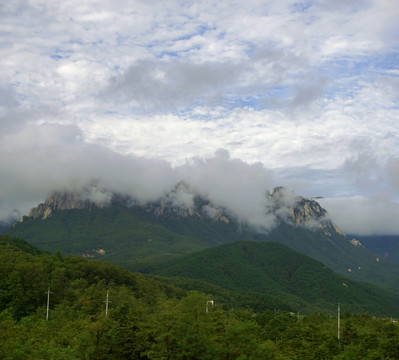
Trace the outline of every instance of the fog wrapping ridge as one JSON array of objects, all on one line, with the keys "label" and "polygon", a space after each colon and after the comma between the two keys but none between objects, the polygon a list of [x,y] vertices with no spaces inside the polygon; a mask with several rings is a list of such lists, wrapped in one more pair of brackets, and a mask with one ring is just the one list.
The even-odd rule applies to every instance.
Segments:
[{"label": "fog wrapping ridge", "polygon": [[[268,225],[264,215],[267,207],[267,192],[273,187],[273,175],[261,163],[249,164],[237,159],[231,159],[227,150],[218,150],[213,157],[205,159],[194,158],[179,166],[173,167],[166,161],[150,159],[128,155],[122,155],[94,145],[80,143],[79,136],[71,126],[45,125],[39,127],[25,128],[23,134],[18,134],[18,141],[12,136],[2,144],[3,150],[0,154],[6,154],[7,146],[13,146],[13,157],[1,156],[0,165],[4,172],[0,195],[3,204],[9,205],[2,208],[2,218],[6,219],[14,214],[24,215],[32,207],[43,201],[51,192],[58,191],[78,192],[94,183],[92,191],[86,192],[92,201],[97,202],[107,201],[107,193],[95,189],[105,189],[110,192],[127,195],[143,203],[157,200],[169,192],[181,181],[189,184],[191,192],[184,198],[175,200],[181,204],[189,205],[190,197],[194,193],[208,199],[218,206],[227,207],[237,218],[250,223]],[[15,209],[12,214],[8,213],[9,208]],[[16,188],[14,181],[18,181],[20,185]],[[20,137],[24,137],[24,141],[20,141]]]}]

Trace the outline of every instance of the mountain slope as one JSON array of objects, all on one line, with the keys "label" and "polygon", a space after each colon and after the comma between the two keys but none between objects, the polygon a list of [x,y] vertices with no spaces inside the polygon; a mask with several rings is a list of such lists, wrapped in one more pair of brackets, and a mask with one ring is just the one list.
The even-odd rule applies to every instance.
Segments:
[{"label": "mountain slope", "polygon": [[198,280],[221,286],[234,291],[247,291],[253,293],[268,294],[282,299],[297,307],[302,312],[334,310],[338,302],[344,304],[345,308],[351,311],[376,313],[387,316],[392,313],[398,314],[399,308],[399,295],[376,287],[356,282],[338,275],[321,263],[306,256],[300,254],[283,245],[273,242],[264,243],[248,242],[238,242],[207,249],[196,253],[186,255],[154,269],[154,273],[169,277],[176,276]]},{"label": "mountain slope", "polygon": [[64,254],[70,253],[109,260],[118,263],[125,264],[146,259],[151,262],[150,257],[176,256],[226,242],[228,238],[234,241],[240,239],[241,235],[233,228],[222,222],[217,222],[208,219],[204,220],[198,217],[191,217],[172,219],[159,218],[138,207],[127,207],[116,204],[105,208],[94,207],[90,209],[75,209],[54,211],[51,217],[44,220],[37,220],[31,217],[27,217],[8,231],[7,235],[23,238],[42,249],[49,251],[60,251]]},{"label": "mountain slope", "polygon": [[361,242],[366,248],[378,254],[382,257],[389,260],[394,262],[399,263],[399,235],[381,235],[359,236],[355,235]]},{"label": "mountain slope", "polygon": [[113,306],[116,306],[116,292],[118,288],[127,287],[132,292],[131,297],[147,297],[158,296],[162,298],[161,302],[170,297],[179,298],[183,296],[190,290],[197,290],[204,294],[211,294],[216,297],[219,305],[229,308],[245,308],[260,311],[278,309],[292,312],[295,308],[278,298],[265,294],[245,294],[201,281],[183,279],[179,281],[154,276],[132,273],[124,269],[111,264],[85,259],[80,257],[70,256],[63,258],[58,254],[53,255],[42,251],[21,239],[0,235],[0,290],[0,312],[8,307],[12,307],[17,317],[28,315],[36,310],[36,306],[45,304],[46,298],[46,291],[50,285],[52,292],[52,304],[61,303],[65,300],[68,304],[75,297],[70,294],[74,292],[74,281],[80,290],[85,291],[91,286],[102,288],[103,292],[102,297],[96,300],[97,307],[103,305],[103,296],[107,287],[112,288]]},{"label": "mountain slope", "polygon": [[309,256],[322,262],[337,273],[358,281],[370,282],[382,286],[399,290],[399,269],[398,264],[388,261],[367,249],[359,242],[355,238],[348,242],[348,238],[338,233],[332,233],[327,236],[321,229],[310,230],[304,227],[293,226],[283,223],[271,231],[267,237],[267,241],[275,241],[283,244],[305,255]]},{"label": "mountain slope", "polygon": [[157,296],[162,298],[169,297],[179,297],[183,295],[184,291],[139,274],[134,274],[124,269],[108,263],[98,262],[78,257],[70,256],[63,258],[57,254],[51,254],[45,253],[27,243],[23,240],[0,235],[0,295],[0,312],[6,309],[10,311],[11,315],[17,319],[34,314],[43,310],[43,306],[46,302],[46,292],[50,286],[52,291],[51,302],[52,306],[70,306],[73,302],[75,308],[82,312],[89,312],[95,308],[100,311],[104,308],[103,302],[107,288],[112,288],[115,306],[117,292],[129,292],[132,299],[140,297],[145,301],[150,302]]}]

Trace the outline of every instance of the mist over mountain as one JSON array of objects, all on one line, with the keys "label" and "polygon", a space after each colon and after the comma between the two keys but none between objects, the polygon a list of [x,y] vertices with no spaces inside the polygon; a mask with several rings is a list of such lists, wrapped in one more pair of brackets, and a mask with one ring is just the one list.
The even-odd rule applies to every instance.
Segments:
[{"label": "mist over mountain", "polygon": [[[81,134],[74,127],[44,124],[39,127],[28,127],[24,129],[23,139],[10,137],[0,146],[14,148],[13,156],[8,156],[7,150],[0,153],[0,161],[2,172],[0,195],[0,219],[7,222],[11,219],[21,218],[53,192],[63,192],[86,193],[86,197],[96,202],[107,201],[109,194],[114,193],[133,198],[142,203],[154,201],[170,193],[179,182],[187,183],[193,192],[211,201],[218,206],[226,207],[242,221],[269,229],[275,227],[275,216],[265,219],[265,209],[271,205],[265,195],[277,186],[284,186],[299,193],[309,194],[308,184],[302,181],[294,173],[289,176],[268,168],[261,162],[249,163],[240,159],[232,158],[227,150],[220,149],[210,156],[204,158],[196,157],[188,157],[184,163],[175,164],[171,162],[115,152],[105,148],[91,144],[83,145],[80,139]],[[323,198],[320,202],[329,212],[334,221],[346,232],[361,234],[375,230],[379,233],[399,233],[398,224],[395,219],[399,209],[394,201],[387,207],[387,201],[363,202],[355,199],[348,204],[347,199]],[[284,202],[292,203],[297,195],[286,193]],[[378,204],[378,216],[371,216],[374,204]],[[311,195],[324,195],[322,192]],[[191,201],[189,195],[186,201]]]},{"label": "mist over mountain", "polygon": [[[267,199],[263,195],[272,188],[274,180],[272,173],[260,163],[250,164],[237,159],[231,159],[229,153],[224,150],[217,151],[214,156],[206,159],[193,158],[181,165],[173,167],[169,162],[133,156],[127,156],[94,146],[87,146],[82,150],[73,129],[66,127],[62,137],[49,126],[45,126],[45,134],[27,133],[26,138],[36,138],[40,145],[38,152],[30,155],[37,158],[33,162],[41,166],[32,166],[32,161],[26,162],[23,155],[30,151],[22,145],[18,145],[20,156],[14,156],[14,161],[7,160],[3,167],[5,169],[0,194],[1,203],[0,218],[4,220],[17,211],[20,216],[28,213],[29,209],[41,202],[52,192],[64,192],[85,193],[84,196],[95,202],[101,202],[106,193],[115,193],[130,197],[142,203],[154,201],[167,194],[181,181],[188,183],[193,191],[219,205],[227,207],[241,218],[256,223],[264,211]],[[52,151],[44,146],[49,142],[59,145],[65,145],[64,155],[62,159],[47,156],[39,150],[44,147],[47,155]],[[19,187],[14,186],[18,177]]]},{"label": "mist over mountain", "polygon": [[[286,222],[290,224],[323,229],[330,228],[335,232],[342,233],[339,229],[331,220],[326,210],[321,207],[315,200],[306,199],[283,187],[275,187],[272,192],[266,192],[259,198],[252,198],[249,193],[243,190],[233,198],[228,196],[229,192],[222,194],[214,194],[204,190],[204,186],[200,189],[182,181],[174,186],[171,190],[155,200],[149,201],[119,193],[115,193],[108,189],[101,188],[99,182],[93,182],[79,191],[69,192],[54,192],[47,197],[46,201],[31,209],[27,215],[28,218],[45,220],[55,211],[75,209],[89,209],[95,206],[101,208],[109,207],[113,204],[118,204],[128,207],[138,206],[157,216],[169,215],[186,217],[188,215],[220,220],[227,222],[234,221],[242,225],[248,226],[257,232],[266,233],[282,222]],[[255,202],[254,206],[250,207],[251,199]]]}]

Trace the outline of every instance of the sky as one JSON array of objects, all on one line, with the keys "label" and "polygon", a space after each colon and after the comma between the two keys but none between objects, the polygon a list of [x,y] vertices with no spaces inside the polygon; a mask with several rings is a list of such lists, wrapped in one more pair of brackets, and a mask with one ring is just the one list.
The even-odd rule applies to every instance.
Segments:
[{"label": "sky", "polygon": [[399,8],[397,0],[237,0],[171,1],[73,0],[2,0],[0,4],[0,220],[23,216],[32,207],[43,201],[51,191],[78,189],[93,181],[108,189],[133,195],[144,201],[156,199],[182,180],[189,182],[195,190],[224,206],[232,206],[253,217],[262,205],[261,197],[275,186],[284,186],[305,197],[315,197],[344,232],[359,234],[399,234]]}]

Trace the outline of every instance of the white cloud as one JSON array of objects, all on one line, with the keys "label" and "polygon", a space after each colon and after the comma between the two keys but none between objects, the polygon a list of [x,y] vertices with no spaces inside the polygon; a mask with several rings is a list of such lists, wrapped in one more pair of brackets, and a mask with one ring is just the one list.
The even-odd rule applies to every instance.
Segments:
[{"label": "white cloud", "polygon": [[[5,136],[0,146],[0,168],[2,169],[0,195],[0,203],[8,205],[0,209],[0,219],[6,219],[13,213],[26,214],[29,209],[42,201],[52,191],[78,191],[94,182],[102,189],[131,196],[140,201],[154,201],[168,192],[180,181],[186,181],[195,192],[210,200],[217,206],[227,207],[237,217],[246,222],[268,228],[273,224],[273,217],[265,218],[267,200],[266,194],[270,189],[273,179],[272,174],[261,164],[249,164],[237,159],[231,159],[227,150],[220,150],[213,156],[204,160],[195,158],[178,167],[172,168],[168,162],[118,154],[97,146],[82,143],[80,131],[76,127],[44,124],[40,126],[25,127],[22,131]],[[176,201],[188,205],[192,199],[192,194],[180,192]],[[91,196],[97,200],[104,200],[109,192],[92,192]]]},{"label": "white cloud", "polygon": [[193,187],[195,191],[210,199],[217,206],[222,206],[232,211],[235,216],[248,223],[269,228],[274,224],[274,216],[266,217],[265,215],[268,202],[266,194],[271,188],[274,180],[271,172],[264,167],[261,163],[249,164],[237,159],[231,159],[229,152],[223,149],[219,149],[213,157],[205,159],[194,158],[183,166],[176,168],[177,172],[182,179]]},{"label": "white cloud", "polygon": [[345,233],[357,235],[367,235],[384,234],[386,235],[399,234],[399,224],[397,220],[399,216],[399,203],[390,199],[374,197],[370,198],[359,196],[354,197],[340,198],[327,198],[318,200],[321,205],[329,212],[331,218]]},{"label": "white cloud", "polygon": [[8,207],[1,207],[0,217],[7,217],[9,212],[16,209],[25,214],[29,207],[33,206],[44,199],[51,191],[78,190],[95,180],[104,188],[131,195],[140,200],[155,200],[174,185],[178,180],[167,162],[159,160],[153,160],[132,156],[127,157],[101,147],[86,144],[81,141],[81,133],[75,126],[43,125],[38,127],[34,126],[25,127],[21,132],[11,134],[4,137],[0,145],[0,167],[2,171],[1,176],[0,203],[5,203]]},{"label": "white cloud", "polygon": [[[396,197],[396,159],[399,155],[397,50],[399,45],[399,8],[396,0],[328,1],[284,1],[270,0],[181,2],[115,1],[52,1],[4,0],[0,6],[0,158],[7,172],[1,175],[8,191],[21,201],[41,198],[47,187],[56,187],[73,173],[93,174],[116,184],[103,170],[108,168],[125,180],[133,174],[126,170],[132,159],[145,179],[158,176],[158,167],[170,174],[170,184],[176,174],[172,169],[193,161],[205,168],[215,163],[222,167],[224,163],[213,155],[218,148],[226,149],[232,157],[227,162],[254,172],[260,165],[286,176],[278,181],[298,187],[310,195],[355,196],[371,197],[375,192],[386,191]],[[12,197],[3,194],[1,212],[12,211]],[[98,157],[105,159],[103,168],[95,161]],[[154,194],[162,191],[154,185]],[[30,181],[23,174],[25,166]]]}]

